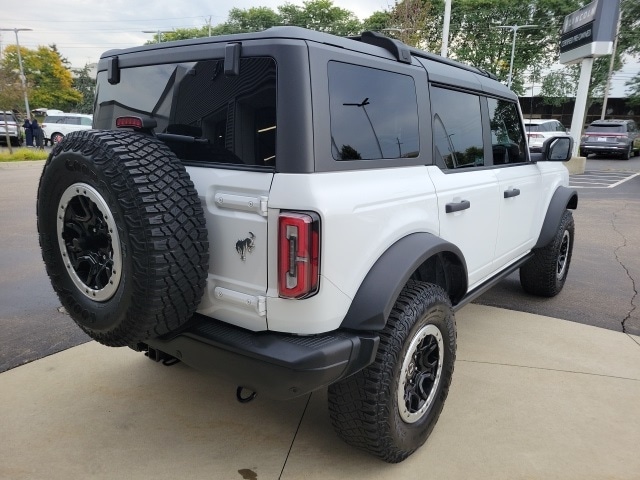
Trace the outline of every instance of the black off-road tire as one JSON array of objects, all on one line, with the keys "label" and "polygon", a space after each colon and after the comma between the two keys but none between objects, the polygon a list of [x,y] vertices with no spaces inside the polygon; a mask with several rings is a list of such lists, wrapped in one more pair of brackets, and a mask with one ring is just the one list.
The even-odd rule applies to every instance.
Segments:
[{"label": "black off-road tire", "polygon": [[192,316],[204,292],[208,267],[208,243],[203,209],[194,187],[183,165],[167,147],[153,138],[128,131],[85,131],[72,132],[54,147],[47,160],[39,184],[37,204],[37,224],[43,259],[53,287],[70,316],[93,339],[108,346],[134,346],[139,342],[178,330]]},{"label": "black off-road tire", "polygon": [[555,236],[548,245],[534,250],[534,256],[520,268],[520,280],[522,288],[528,293],[546,297],[552,297],[560,293],[566,280],[570,265],[574,240],[574,221],[571,211],[565,210]]},{"label": "black off-road tire", "polygon": [[450,300],[444,291],[436,285],[411,280],[403,289],[390,315],[386,326],[380,334],[380,344],[374,363],[348,378],[330,386],[328,390],[329,410],[332,424],[338,435],[349,444],[364,450],[388,463],[396,463],[405,459],[425,442],[433,429],[442,410],[451,383],[456,353],[456,326]]}]

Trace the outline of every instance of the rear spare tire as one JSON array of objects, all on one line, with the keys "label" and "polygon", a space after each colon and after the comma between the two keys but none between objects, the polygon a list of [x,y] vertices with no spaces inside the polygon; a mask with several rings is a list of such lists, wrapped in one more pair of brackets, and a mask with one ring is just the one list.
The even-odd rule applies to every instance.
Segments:
[{"label": "rear spare tire", "polygon": [[53,287],[70,316],[93,339],[110,346],[134,346],[139,342],[164,335],[180,328],[193,314],[203,294],[208,266],[208,242],[203,210],[196,191],[183,165],[165,145],[150,137],[128,131],[89,131],[72,132],[55,145],[45,165],[39,184],[37,204],[37,224],[43,259]]}]

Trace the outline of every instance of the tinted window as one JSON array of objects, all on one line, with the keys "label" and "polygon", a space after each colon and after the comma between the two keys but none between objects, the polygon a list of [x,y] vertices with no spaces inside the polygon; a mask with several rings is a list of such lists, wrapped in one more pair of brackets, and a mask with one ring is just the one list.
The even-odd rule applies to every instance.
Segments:
[{"label": "tinted window", "polygon": [[11,114],[0,113],[0,122],[4,122],[5,120],[8,122],[15,122],[15,119],[13,115]]},{"label": "tinted window", "polygon": [[50,116],[46,116],[44,120],[44,123],[64,123],[64,118],[66,117],[56,116],[52,116],[54,115]]},{"label": "tinted window", "polygon": [[409,157],[417,157],[419,152],[417,101],[414,81],[412,77],[391,72],[336,62],[328,62],[332,147],[333,157],[337,160],[350,160]]},{"label": "tinted window", "polygon": [[508,101],[489,98],[488,102],[489,116],[491,131],[493,159],[494,165],[525,162],[527,160],[526,155],[526,146],[524,133],[521,127],[519,112],[515,103]]},{"label": "tinted window", "polygon": [[600,132],[621,133],[625,133],[626,129],[624,125],[614,124],[593,124],[586,128],[586,132]]},{"label": "tinted window", "polygon": [[451,169],[484,165],[484,152],[482,134],[482,125],[480,103],[480,98],[476,95],[435,87],[431,87],[431,100],[433,116],[433,130],[434,152],[436,163],[439,167]]},{"label": "tinted window", "polygon": [[533,124],[525,124],[525,128],[527,132],[537,132],[542,131],[542,130],[539,125]]},{"label": "tinted window", "polygon": [[94,117],[95,127],[102,129],[115,128],[115,119],[120,116],[132,115],[152,117],[157,121],[156,133],[180,159],[190,162],[229,163],[253,166],[275,166],[276,144],[276,64],[272,58],[241,58],[240,63],[240,75],[227,77],[224,73],[224,60],[218,59],[188,63],[140,67],[120,70],[120,83],[112,85],[107,82],[106,72],[99,72],[96,106]]},{"label": "tinted window", "polygon": [[92,120],[91,118],[83,117],[79,117],[80,119],[80,123],[81,125],[90,126],[92,125]]}]

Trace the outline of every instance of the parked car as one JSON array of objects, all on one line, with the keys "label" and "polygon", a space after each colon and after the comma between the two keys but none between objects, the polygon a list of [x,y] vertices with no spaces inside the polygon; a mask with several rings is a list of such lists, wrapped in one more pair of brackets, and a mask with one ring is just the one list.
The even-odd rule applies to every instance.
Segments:
[{"label": "parked car", "polygon": [[58,111],[51,111],[50,109],[45,117],[41,126],[43,130],[45,138],[45,142],[51,142],[52,145],[58,143],[69,133],[79,130],[86,130],[91,128],[92,124],[92,115],[76,113],[66,113]]},{"label": "parked car", "polygon": [[620,155],[623,159],[627,160],[640,152],[640,133],[634,120],[598,120],[591,123],[587,128],[581,140],[580,147],[580,155],[585,157],[592,153],[597,154],[605,154]]},{"label": "parked car", "polygon": [[456,350],[455,311],[518,269],[523,290],[550,298],[561,291],[568,274],[574,240],[573,210],[579,201],[563,162],[571,156],[572,138],[548,138],[535,162],[528,149],[517,96],[485,71],[419,50],[371,31],[350,39],[293,27],[277,27],[261,32],[203,38],[106,52],[99,60],[94,130],[72,132],[53,148],[41,175],[37,205],[38,229],[43,258],[55,292],[75,322],[95,340],[109,346],[128,346],[157,361],[178,362],[234,379],[238,399],[245,404],[258,393],[286,400],[327,386],[330,418],[340,438],[389,462],[401,462],[425,442],[441,413],[452,379]]},{"label": "parked car", "polygon": [[10,145],[21,146],[24,140],[24,133],[22,127],[13,113],[9,111],[4,112],[0,112],[0,143],[7,144],[7,131],[8,134]]},{"label": "parked car", "polygon": [[557,120],[553,119],[525,119],[525,129],[527,132],[528,145],[531,152],[541,152],[544,141],[549,138],[559,136],[570,136],[563,124]]}]

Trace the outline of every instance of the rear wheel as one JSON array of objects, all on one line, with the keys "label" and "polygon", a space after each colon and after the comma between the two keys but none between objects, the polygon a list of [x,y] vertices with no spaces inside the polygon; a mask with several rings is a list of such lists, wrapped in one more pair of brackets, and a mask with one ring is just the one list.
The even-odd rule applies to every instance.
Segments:
[{"label": "rear wheel", "polygon": [[54,289],[73,320],[90,336],[101,343],[112,346],[127,346],[177,330],[191,317],[203,293],[208,265],[208,246],[202,205],[184,167],[168,148],[154,139],[126,131],[82,131],[69,134],[51,151],[40,180],[37,204],[37,221],[43,258]]},{"label": "rear wheel", "polygon": [[405,459],[425,442],[433,429],[442,410],[451,382],[454,366],[456,346],[456,333],[454,316],[449,298],[441,288],[435,285],[411,280],[402,291],[390,315],[386,326],[380,334],[380,344],[374,363],[365,369],[329,387],[329,409],[332,423],[339,436],[348,443],[391,463],[399,462]]}]

